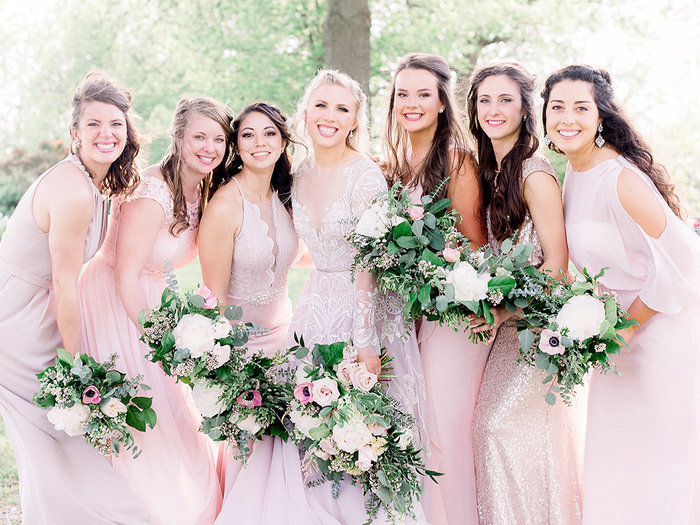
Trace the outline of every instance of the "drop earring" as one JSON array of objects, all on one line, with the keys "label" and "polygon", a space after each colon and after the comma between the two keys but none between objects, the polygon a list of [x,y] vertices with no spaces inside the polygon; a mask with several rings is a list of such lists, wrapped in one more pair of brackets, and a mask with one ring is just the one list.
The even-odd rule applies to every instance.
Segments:
[{"label": "drop earring", "polygon": [[545,134],[544,138],[544,142],[547,147],[549,148],[552,142],[552,141],[548,134]]},{"label": "drop earring", "polygon": [[597,129],[598,133],[596,139],[595,138],[595,143],[598,148],[602,148],[606,141],[605,140],[602,136],[603,126],[601,121]]}]

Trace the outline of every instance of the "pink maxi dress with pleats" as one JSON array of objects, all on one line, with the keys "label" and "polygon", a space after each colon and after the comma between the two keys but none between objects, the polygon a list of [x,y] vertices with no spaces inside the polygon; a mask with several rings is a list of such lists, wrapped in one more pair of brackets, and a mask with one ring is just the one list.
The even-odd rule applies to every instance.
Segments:
[{"label": "pink maxi dress with pleats", "polygon": [[[13,447],[19,475],[23,525],[117,524],[130,525],[150,523],[145,510],[136,496],[110,466],[109,461],[79,436],[71,437],[62,431],[56,431],[47,418],[47,411],[33,404],[32,396],[40,389],[36,374],[55,363],[56,348],[63,346],[57,329],[48,234],[38,227],[33,217],[32,204],[36,189],[44,178],[44,173],[24,194],[10,220],[0,245],[0,409]],[[94,255],[103,241],[107,222],[107,200],[91,183],[94,197],[94,209],[85,244],[82,260],[86,261]],[[89,180],[88,173],[76,157],[70,156],[64,162],[75,164]]]},{"label": "pink maxi dress with pleats", "polygon": [[[127,316],[116,287],[114,269],[116,240],[120,225],[120,200],[112,204],[107,237],[102,248],[86,268],[80,280],[81,305],[84,313],[83,328],[85,349],[98,360],[105,360],[113,353],[118,353],[117,366],[130,375],[142,374],[150,390],[158,420],[154,429],[134,433],[137,446],[143,451],[136,460],[124,453],[112,463],[142,500],[155,523],[166,525],[204,525],[212,523],[220,507],[221,495],[216,469],[213,444],[206,435],[198,431],[201,418],[192,400],[189,387],[164,374],[160,366],[145,359],[150,347],[139,341],[140,331]],[[195,257],[199,202],[187,203],[189,227],[175,236],[168,231],[173,221],[173,197],[165,181],[154,177],[144,177],[131,199],[151,199],[162,207],[165,218],[140,278],[140,285],[144,291],[149,309],[157,306],[166,285],[164,270],[167,261],[175,270],[189,264]]]},{"label": "pink maxi dress with pleats", "polygon": [[[629,342],[630,350],[612,358],[621,375],[593,373],[590,389],[585,452],[583,496],[583,517],[585,525],[694,525],[700,523],[700,238],[672,212],[647,176],[625,158],[619,157],[602,162],[586,172],[575,172],[568,166],[564,191],[565,222],[571,259],[579,270],[586,267],[592,275],[608,267],[600,282],[606,288],[614,292],[623,308],[628,308],[637,297],[656,313],[639,328]],[[666,215],[666,227],[659,237],[649,236],[627,213],[617,197],[617,181],[622,169],[630,169],[653,190]]]}]

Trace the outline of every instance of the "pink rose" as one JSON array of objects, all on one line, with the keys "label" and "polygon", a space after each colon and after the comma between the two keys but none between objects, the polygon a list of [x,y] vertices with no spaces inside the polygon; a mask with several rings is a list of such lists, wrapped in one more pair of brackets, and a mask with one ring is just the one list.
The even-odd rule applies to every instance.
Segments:
[{"label": "pink rose", "polygon": [[347,384],[351,384],[355,371],[358,365],[345,360],[338,364],[337,371],[337,376],[340,381]]},{"label": "pink rose", "polygon": [[218,301],[216,295],[207,287],[203,285],[196,290],[195,293],[200,296],[204,299],[204,309],[213,309],[217,307]]},{"label": "pink rose", "polygon": [[237,397],[236,401],[240,404],[249,408],[254,408],[262,405],[262,398],[260,392],[257,390],[248,390]]},{"label": "pink rose", "polygon": [[314,383],[308,382],[298,384],[294,391],[294,397],[298,400],[303,404],[307,404],[313,401],[313,396],[312,392],[313,384]]},{"label": "pink rose", "polygon": [[539,349],[546,354],[551,355],[564,354],[565,348],[561,343],[561,334],[548,329],[543,329],[540,336]]},{"label": "pink rose", "polygon": [[359,449],[358,454],[358,459],[356,465],[359,469],[365,472],[371,469],[373,463],[378,460],[378,454],[371,445],[364,445]]},{"label": "pink rose", "polygon": [[93,385],[89,385],[84,391],[82,396],[82,400],[84,404],[96,404],[100,402],[101,398],[99,390]]},{"label": "pink rose", "polygon": [[383,426],[378,422],[374,422],[376,423],[369,424],[368,427],[371,432],[374,436],[378,436],[387,435],[388,431],[388,429]]},{"label": "pink rose", "polygon": [[424,210],[422,206],[413,205],[408,211],[408,214],[411,219],[416,220],[422,219],[424,216]]},{"label": "pink rose", "polygon": [[340,394],[339,393],[336,381],[330,378],[322,378],[313,382],[312,393],[314,402],[324,407],[329,405],[338,399]]},{"label": "pink rose", "polygon": [[366,367],[365,363],[360,363],[355,371],[352,382],[354,387],[364,392],[369,392],[372,388],[377,382],[377,375],[368,371]]},{"label": "pink rose", "polygon": [[455,262],[460,260],[461,256],[461,251],[456,248],[450,247],[446,247],[442,252],[444,259],[448,262]]}]

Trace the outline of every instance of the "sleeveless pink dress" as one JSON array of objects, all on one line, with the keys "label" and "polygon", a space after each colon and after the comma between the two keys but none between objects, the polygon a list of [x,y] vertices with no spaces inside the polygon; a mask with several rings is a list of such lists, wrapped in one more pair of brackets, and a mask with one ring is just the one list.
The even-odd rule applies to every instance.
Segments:
[{"label": "sleeveless pink dress", "polygon": [[[288,272],[298,253],[298,240],[290,215],[280,201],[276,193],[268,200],[257,204],[246,200],[241,191],[243,202],[243,222],[239,233],[235,240],[228,292],[227,303],[241,306],[243,310],[243,321],[257,323],[266,333],[252,336],[247,345],[249,352],[264,351],[267,356],[283,348],[292,314],[292,306],[288,295],[287,280]],[[241,515],[240,501],[259,498],[260,505],[253,504],[248,507],[254,512],[264,512],[264,501],[267,495],[269,462],[273,453],[273,439],[266,437],[262,440],[253,442],[252,452],[243,471],[241,462],[233,460],[227,445],[219,447],[219,466],[224,495],[224,502],[216,523],[259,523],[263,514]],[[242,190],[234,177],[229,184],[236,184]]]},{"label": "sleeveless pink dress", "polygon": [[[518,362],[520,344],[514,319],[509,319],[500,326],[488,358],[474,415],[473,430],[478,506],[480,523],[487,525],[576,525],[580,523],[582,511],[581,492],[583,437],[578,423],[575,398],[573,407],[559,401],[552,407],[543,398],[550,386],[542,381],[547,375],[544,371]],[[529,212],[520,227],[518,243],[530,242],[535,246],[528,262],[537,267],[543,263],[544,255]],[[536,170],[546,172],[556,179],[556,174],[550,163],[539,154],[523,161],[522,174],[523,180]],[[489,214],[487,224],[489,243],[496,248],[499,243],[492,235]]]},{"label": "sleeveless pink dress", "polygon": [[[72,437],[54,428],[47,418],[47,411],[33,404],[32,396],[40,387],[35,375],[56,362],[56,348],[63,346],[56,322],[48,234],[38,227],[33,217],[32,204],[36,189],[50,169],[32,184],[20,201],[11,218],[0,244],[0,409],[12,444],[19,473],[22,522],[26,525],[67,525],[76,523],[133,525],[150,523],[147,514],[136,496],[110,466],[109,461],[79,437]],[[83,261],[90,259],[101,245],[105,234],[108,202],[90,182],[93,191],[94,209],[85,244]],[[64,161],[76,165],[89,180],[89,175],[77,158],[70,156]]]},{"label": "sleeveless pink dress", "polygon": [[[472,437],[472,420],[482,378],[491,345],[472,343],[465,332],[457,332],[446,326],[423,319],[418,329],[418,340],[426,390],[426,419],[429,442],[427,468],[445,474],[438,478],[438,485],[426,478],[423,486],[424,490],[422,501],[428,519],[432,525],[474,525],[478,523]],[[418,205],[423,194],[423,189],[419,181],[411,190],[410,196],[413,203]]]},{"label": "sleeveless pink dress", "polygon": [[[585,267],[594,275],[603,267],[608,268],[601,280],[602,286],[616,293],[622,307],[627,309],[637,297],[657,312],[639,328],[629,342],[630,350],[612,358],[621,374],[594,374],[591,380],[587,422],[583,494],[584,500],[583,516],[585,525],[688,525],[700,523],[700,238],[672,212],[647,176],[624,157],[603,161],[587,172],[575,172],[568,166],[564,192],[564,210],[570,256],[579,270]],[[627,213],[617,197],[617,180],[623,168],[631,169],[653,190],[664,209],[667,227],[658,238],[650,237]]]},{"label": "sleeveless pink dress", "polygon": [[[125,454],[113,460],[113,465],[146,506],[155,524],[212,524],[220,505],[221,496],[216,471],[213,444],[205,434],[198,432],[200,416],[192,400],[189,387],[175,382],[173,378],[165,375],[159,365],[144,359],[150,348],[139,340],[140,332],[127,316],[116,288],[114,272],[115,248],[120,222],[120,200],[113,203],[106,240],[101,250],[85,269],[80,282],[80,295],[84,314],[83,331],[86,350],[98,360],[106,360],[111,353],[118,353],[117,366],[130,375],[142,374],[149,387],[158,420],[156,427],[144,433],[134,432],[137,445],[143,452],[136,460]],[[168,231],[173,219],[172,194],[164,181],[153,177],[144,177],[131,199],[152,199],[163,208],[165,219],[141,276],[140,282],[150,307],[156,306],[166,285],[163,269],[167,261],[175,270],[188,264],[195,258],[199,203],[187,203],[189,228],[174,236]]]}]

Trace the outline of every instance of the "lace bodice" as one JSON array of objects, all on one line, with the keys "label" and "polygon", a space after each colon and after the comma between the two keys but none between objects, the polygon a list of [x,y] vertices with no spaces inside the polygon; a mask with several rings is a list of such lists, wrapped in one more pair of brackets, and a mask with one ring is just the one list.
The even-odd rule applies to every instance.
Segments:
[{"label": "lace bodice", "polygon": [[[542,263],[544,259],[542,248],[529,211],[527,211],[518,233],[517,244],[532,243],[535,248],[529,258],[529,263],[534,266],[539,267]],[[549,174],[559,183],[556,173],[550,162],[546,158],[537,153],[523,161],[522,168],[522,188],[527,177],[532,173],[537,171],[541,171]],[[486,220],[488,239],[489,245],[494,249],[498,249],[501,243],[495,238],[492,232],[490,209],[487,209]]]},{"label": "lace bodice", "polygon": [[[269,200],[258,204],[248,201],[240,191],[243,201],[243,222],[239,233],[235,240],[230,282],[227,293],[232,299],[258,305],[270,303],[285,295],[288,271],[295,259],[298,249],[298,240],[288,213],[275,192]],[[233,182],[241,189],[234,177]]]},{"label": "lace bodice", "polygon": [[161,275],[167,262],[174,268],[179,268],[185,266],[194,260],[196,253],[196,235],[199,224],[199,213],[200,203],[199,198],[193,203],[186,202],[189,227],[176,235],[170,234],[170,226],[174,223],[173,210],[173,196],[165,181],[155,177],[143,177],[140,184],[133,194],[126,199],[119,198],[114,201],[111,207],[107,237],[100,253],[113,264],[120,219],[121,205],[125,202],[140,199],[150,199],[158,203],[164,211],[165,219],[161,226],[152,250],[143,269],[143,274]]}]

